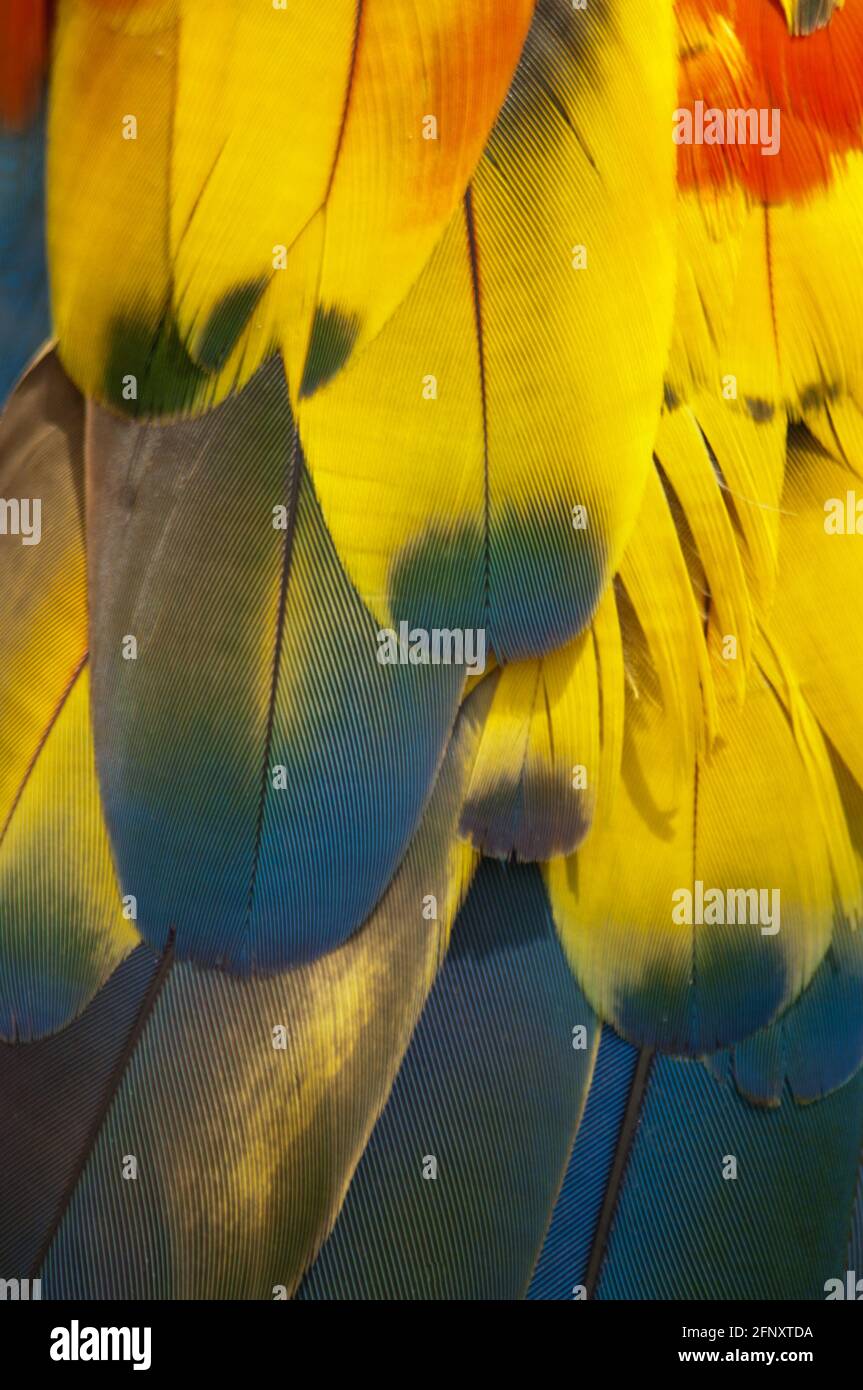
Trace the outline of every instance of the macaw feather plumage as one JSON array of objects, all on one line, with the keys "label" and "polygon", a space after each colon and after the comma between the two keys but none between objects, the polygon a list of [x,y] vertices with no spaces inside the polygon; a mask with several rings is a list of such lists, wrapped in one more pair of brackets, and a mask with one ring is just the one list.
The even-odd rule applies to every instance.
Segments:
[{"label": "macaw feather plumage", "polygon": [[250,6],[230,0],[0,2],[0,371],[0,534],[0,1103],[0,1153],[15,1199],[0,1217],[0,1266],[40,1275],[47,1297],[102,1299],[812,1298],[863,1253],[863,756],[861,685],[863,481],[863,0],[496,0],[359,0]]},{"label": "macaw feather plumage", "polygon": [[[124,410],[124,376],[139,378],[132,414],[168,414],[207,407],[247,381],[276,345],[284,344],[293,396],[310,395],[381,328],[415,278],[462,195],[510,81],[533,9],[533,0],[480,1],[466,8],[455,0],[433,0],[421,9],[403,0],[337,0],[325,6],[239,6],[229,0],[203,6],[195,0],[114,9],[95,0],[63,0],[54,42],[48,214],[55,322],[65,364],[87,394]],[[102,81],[89,80],[95,61]],[[388,275],[376,273],[383,256]]]}]

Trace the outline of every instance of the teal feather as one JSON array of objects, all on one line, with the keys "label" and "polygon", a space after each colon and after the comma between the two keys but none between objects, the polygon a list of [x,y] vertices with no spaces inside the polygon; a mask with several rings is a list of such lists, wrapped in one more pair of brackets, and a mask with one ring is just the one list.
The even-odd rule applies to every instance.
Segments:
[{"label": "teal feather", "polygon": [[414,1036],[387,1107],[364,1154],[335,1229],[299,1293],[305,1299],[461,1299],[521,1297],[527,1288],[590,1085],[599,1033],[597,1021],[571,975],[555,935],[538,870],[484,861],[455,929],[445,965]]},{"label": "teal feather", "polygon": [[92,408],[88,464],[88,539],[94,732],[105,813],[124,894],[136,897],[139,929],[157,950],[174,930],[177,957],[237,971],[276,971],[335,949],[362,924],[386,888],[416,829],[455,717],[465,673],[455,666],[380,666],[375,625],[340,568],[302,462],[280,360],[272,358],[241,395],[196,421],[162,425],[132,423]]}]

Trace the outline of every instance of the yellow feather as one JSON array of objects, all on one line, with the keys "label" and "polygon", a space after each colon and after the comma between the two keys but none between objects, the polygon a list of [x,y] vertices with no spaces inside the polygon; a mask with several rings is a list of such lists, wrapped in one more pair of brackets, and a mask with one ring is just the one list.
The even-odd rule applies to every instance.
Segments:
[{"label": "yellow feather", "polygon": [[601,770],[598,677],[593,637],[589,631],[556,652],[537,660],[509,664],[498,673],[491,709],[486,720],[463,811],[460,831],[480,850],[495,857],[535,860],[572,850],[581,842],[590,824]]},{"label": "yellow feather", "polygon": [[[554,917],[573,970],[594,1008],[632,1041],[684,1052],[708,1051],[739,1039],[775,1017],[803,990],[830,944],[833,916],[833,878],[819,800],[783,711],[768,684],[754,677],[742,712],[729,703],[722,711],[723,734],[710,759],[693,760],[681,790],[673,777],[675,731],[649,703],[628,701],[623,777],[610,822],[597,825],[577,855],[550,861],[545,870]],[[759,922],[694,921],[696,882],[727,897],[729,890],[765,889],[768,917],[778,905],[780,930],[764,934]],[[693,894],[691,925],[672,916],[681,889]]]},{"label": "yellow feather", "polygon": [[[0,702],[4,715],[0,729],[0,1035],[24,1040],[60,1029],[79,1013],[139,940],[133,921],[124,916],[101,807],[90,721],[85,560],[83,538],[83,403],[49,351],[36,362],[12,396],[0,423],[0,493],[4,498],[4,535],[0,536]],[[30,506],[25,528],[11,533],[7,523],[9,498]]]},{"label": "yellow feather", "polygon": [[65,365],[81,390],[127,413],[168,415],[205,409],[245,383],[273,348],[284,345],[295,394],[312,392],[379,330],[417,278],[463,194],[513,76],[535,0],[427,0],[332,0],[324,5],[183,1],[106,7],[91,0],[60,0],[55,48],[48,167],[49,245],[55,316]]},{"label": "yellow feather", "polygon": [[863,537],[847,525],[856,525],[859,478],[828,456],[818,444],[803,434],[794,434],[790,448],[781,537],[780,566],[771,630],[788,653],[805,699],[858,784],[863,785],[863,741],[860,736],[862,713],[859,654],[863,640],[863,586],[860,581],[860,547]]},{"label": "yellow feather", "polygon": [[737,698],[742,699],[751,652],[752,605],[736,537],[704,439],[693,413],[686,405],[675,410],[663,413],[656,445],[656,456],[683,509],[694,539],[710,590],[710,622],[714,632],[713,651],[717,640],[720,644],[729,636],[735,637],[736,659],[726,663]]},{"label": "yellow feather", "polygon": [[716,700],[704,636],[687,569],[663,488],[656,471],[651,469],[639,519],[620,568],[620,578],[633,607],[655,669],[666,719],[675,732],[673,763],[680,771],[689,765],[695,750],[709,747],[716,733]]},{"label": "yellow feather", "polygon": [[[557,20],[552,4],[541,4],[512,90],[469,195],[417,285],[384,330],[331,385],[298,406],[305,455],[337,549],[358,590],[382,621],[392,622],[400,602],[412,620],[418,611],[490,627],[492,646],[505,661],[530,656],[562,643],[584,628],[616,566],[638,511],[659,412],[673,298],[673,150],[667,129],[672,90],[670,12],[628,1],[613,12],[590,10]],[[406,567],[412,575],[411,604],[404,597]]]}]

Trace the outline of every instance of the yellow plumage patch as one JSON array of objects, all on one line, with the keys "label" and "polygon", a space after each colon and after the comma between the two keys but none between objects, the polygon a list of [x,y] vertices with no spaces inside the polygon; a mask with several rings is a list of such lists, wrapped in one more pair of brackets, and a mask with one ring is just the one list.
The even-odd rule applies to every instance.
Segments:
[{"label": "yellow plumage patch", "polygon": [[[4,532],[0,537],[0,701],[4,715],[0,731],[0,1036],[28,1040],[60,1029],[81,1011],[139,939],[133,921],[124,916],[101,807],[90,723],[82,475],[83,404],[50,352],[35,363],[8,404],[0,426],[0,494],[4,499]],[[9,524],[9,498],[28,509]]]},{"label": "yellow plumage patch", "polygon": [[863,223],[858,213],[863,192],[863,155],[855,153],[834,161],[830,185],[812,190],[803,201],[766,206],[749,203],[739,190],[679,195],[680,260],[673,349],[668,376],[676,395],[686,398],[701,384],[716,396],[733,391],[742,408],[761,415],[768,409],[800,416],[828,399],[861,395],[863,356],[858,331],[863,305]]},{"label": "yellow plumage patch", "polygon": [[86,577],[83,543],[83,496],[75,491],[83,434],[83,403],[49,354],[36,364],[14,394],[1,420],[0,496],[18,503],[17,534],[13,532],[14,515],[4,518],[4,534],[0,539],[0,632],[3,656],[0,666],[0,707],[3,711],[0,750],[0,828],[5,823],[22,782],[57,709],[87,654]]},{"label": "yellow plumage patch", "polygon": [[[628,702],[623,777],[609,822],[596,826],[578,855],[549,862],[546,875],[555,920],[571,964],[592,1005],[631,1040],[681,1052],[708,1051],[746,1036],[785,1008],[805,987],[830,943],[833,914],[833,882],[821,815],[806,763],[796,745],[784,713],[767,683],[752,680],[744,709],[722,708],[722,734],[709,761],[693,759],[681,786],[673,777],[675,731],[650,704]],[[779,924],[746,918],[729,924],[728,893],[749,889],[766,890],[766,916],[779,912]],[[698,921],[697,883],[723,896],[722,921],[715,906]],[[684,891],[692,895],[689,922],[673,915]]]},{"label": "yellow plumage patch", "polygon": [[726,663],[735,693],[742,699],[751,652],[752,632],[752,604],[735,532],[704,437],[693,413],[686,405],[663,414],[656,446],[656,457],[685,515],[709,586],[707,619],[710,633],[708,648],[714,651],[718,640],[721,660],[721,645],[729,636],[734,638],[735,660]]},{"label": "yellow plumage patch", "polygon": [[630,600],[658,681],[662,707],[670,728],[674,729],[673,762],[680,769],[688,766],[696,749],[704,750],[710,745],[716,730],[716,700],[704,637],[687,569],[662,485],[655,471],[651,470],[638,522],[620,567],[620,578]]},{"label": "yellow plumage patch", "polygon": [[592,633],[588,631],[556,652],[536,660],[511,664],[498,673],[492,706],[485,724],[462,815],[461,830],[479,850],[491,856],[534,860],[569,851],[580,843],[590,824],[600,772],[599,676]]},{"label": "yellow plumage patch", "polygon": [[48,180],[50,249],[55,315],[65,366],[86,393],[133,414],[169,414],[205,408],[248,380],[270,348],[285,342],[294,393],[311,393],[378,331],[415,280],[461,197],[511,80],[533,10],[533,0],[483,1],[465,8],[458,0],[336,0],[326,5],[238,5],[232,0],[181,0],[141,6],[105,5],[99,0],[61,0],[55,50]]},{"label": "yellow plumage patch", "polygon": [[305,454],[336,546],[359,592],[381,618],[486,626],[497,656],[507,661],[538,654],[571,638],[586,625],[616,565],[637,513],[656,427],[672,306],[673,168],[667,121],[672,89],[670,16],[659,6],[648,15],[636,4],[562,15],[552,3],[540,4],[516,78],[466,201],[416,286],[381,334],[332,384],[298,406]]},{"label": "yellow plumage patch", "polygon": [[828,737],[856,780],[863,787],[863,740],[859,654],[863,632],[863,586],[860,581],[863,538],[863,504],[857,512],[858,498],[863,502],[859,477],[832,458],[804,432],[795,432],[791,442],[781,538],[779,578],[771,626],[786,650],[805,697]]}]

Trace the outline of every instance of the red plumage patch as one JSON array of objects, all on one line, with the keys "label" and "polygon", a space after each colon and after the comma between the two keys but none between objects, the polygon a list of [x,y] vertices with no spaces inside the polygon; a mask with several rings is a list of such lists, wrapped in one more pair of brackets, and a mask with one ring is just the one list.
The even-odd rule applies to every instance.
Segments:
[{"label": "red plumage patch", "polygon": [[780,147],[777,155],[763,155],[759,144],[682,144],[678,153],[678,176],[682,187],[720,186],[735,181],[763,202],[772,203],[798,200],[830,182],[834,160],[863,147],[863,0],[848,0],[825,27],[807,36],[791,36],[778,0],[677,0],[681,53],[678,100],[681,108],[692,109],[701,100],[706,108],[780,110]]},{"label": "red plumage patch", "polygon": [[0,124],[17,130],[26,125],[37,106],[47,60],[50,0],[0,0]]}]

